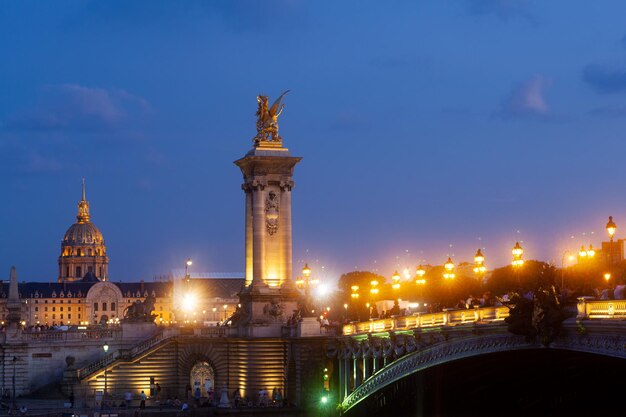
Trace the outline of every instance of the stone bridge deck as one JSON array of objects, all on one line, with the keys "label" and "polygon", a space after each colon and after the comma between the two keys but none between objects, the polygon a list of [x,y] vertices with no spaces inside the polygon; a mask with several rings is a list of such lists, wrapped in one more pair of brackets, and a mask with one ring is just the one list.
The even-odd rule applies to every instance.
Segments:
[{"label": "stone bridge deck", "polygon": [[[448,362],[474,356],[513,350],[545,348],[537,342],[530,342],[508,332],[504,320],[508,315],[508,307],[497,307],[462,310],[449,310],[438,313],[422,314],[349,324],[343,327],[343,336],[336,339],[334,344],[330,344],[327,352],[329,357],[335,358],[334,366],[338,368],[339,384],[338,399],[345,413],[362,404],[368,404],[366,400],[381,390],[406,377],[422,370]],[[626,358],[626,300],[595,300],[589,297],[583,297],[578,300],[577,315],[565,321],[561,335],[549,348],[578,351],[622,358]]]}]

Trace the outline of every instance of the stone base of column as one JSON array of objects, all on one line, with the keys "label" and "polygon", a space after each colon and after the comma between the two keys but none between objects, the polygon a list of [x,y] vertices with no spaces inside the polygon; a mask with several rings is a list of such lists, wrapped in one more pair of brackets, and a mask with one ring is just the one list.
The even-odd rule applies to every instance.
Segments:
[{"label": "stone base of column", "polygon": [[298,308],[297,298],[289,291],[283,291],[279,288],[270,287],[264,284],[256,285],[253,284],[250,289],[240,292],[241,314],[241,318],[234,325],[238,327],[240,336],[245,337],[283,337],[283,328],[288,320]]},{"label": "stone base of column", "polygon": [[298,337],[310,337],[321,336],[321,330],[320,323],[316,317],[304,317],[298,326]]}]

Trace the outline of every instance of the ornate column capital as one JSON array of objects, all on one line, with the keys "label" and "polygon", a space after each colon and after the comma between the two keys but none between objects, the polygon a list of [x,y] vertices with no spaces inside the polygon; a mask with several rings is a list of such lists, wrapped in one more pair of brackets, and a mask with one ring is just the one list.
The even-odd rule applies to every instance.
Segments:
[{"label": "ornate column capital", "polygon": [[289,191],[291,191],[295,184],[293,180],[289,179],[284,179],[282,180],[281,180],[279,185],[282,192]]},{"label": "ornate column capital", "polygon": [[244,192],[248,193],[253,191],[264,190],[267,185],[267,180],[263,179],[253,179],[243,183],[241,187]]}]

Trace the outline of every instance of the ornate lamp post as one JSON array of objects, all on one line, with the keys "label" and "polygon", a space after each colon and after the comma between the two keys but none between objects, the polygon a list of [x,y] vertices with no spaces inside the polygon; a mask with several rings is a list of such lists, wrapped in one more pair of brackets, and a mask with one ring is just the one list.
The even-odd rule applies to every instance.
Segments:
[{"label": "ornate lamp post", "polygon": [[[105,380],[105,382],[103,395],[102,399],[101,408],[102,410],[106,401],[106,396],[108,388],[107,383],[107,366],[105,362],[104,374]],[[103,344],[103,349],[105,353],[105,361],[106,359],[106,355],[109,349],[109,345],[106,341],[104,345]]]},{"label": "ornate lamp post", "polygon": [[474,258],[475,264],[474,268],[473,269],[474,273],[478,276],[480,283],[482,289],[483,283],[484,275],[487,269],[484,263],[485,259],[484,255],[482,253],[480,248],[479,248],[476,253]]},{"label": "ornate lamp post", "polygon": [[516,242],[515,246],[513,247],[512,252],[513,259],[512,264],[516,277],[518,285],[521,287],[521,280],[519,274],[519,269],[524,265],[523,254],[524,252],[522,247],[519,242]]},{"label": "ornate lamp post", "polygon": [[396,270],[392,276],[392,282],[393,282],[392,287],[395,291],[396,290],[400,288],[400,276],[398,272]]},{"label": "ornate lamp post", "polygon": [[587,250],[583,244],[580,249],[578,254],[579,256],[579,261],[581,261],[592,260],[595,256],[595,250],[591,244],[590,244],[588,249]]},{"label": "ornate lamp post", "polygon": [[359,296],[358,289],[359,291],[359,286],[357,285],[352,285],[351,288],[351,297],[354,303],[355,302],[358,300]]},{"label": "ornate lamp post", "polygon": [[[376,308],[376,299],[379,292],[379,290],[378,286],[379,282],[375,279],[370,282],[370,298],[373,304],[374,304],[374,308]],[[371,311],[370,313],[370,319],[371,317]]]},{"label": "ornate lamp post", "polygon": [[420,298],[423,298],[423,289],[426,283],[426,278],[425,280],[424,276],[426,272],[422,265],[419,265],[416,270],[416,276],[415,283],[419,286],[420,290]]},{"label": "ornate lamp post", "polygon": [[449,280],[454,279],[456,275],[455,276],[454,270],[455,266],[453,262],[449,256],[447,261],[444,265],[444,273],[443,275],[444,279]]},{"label": "ornate lamp post", "polygon": [[613,220],[613,217],[611,216],[610,215],[608,221],[606,225],[606,229],[610,239],[610,242],[613,242],[613,238],[617,227]]},{"label": "ornate lamp post", "polygon": [[319,281],[316,279],[311,279],[312,271],[310,267],[308,267],[308,263],[306,263],[302,270],[302,278],[296,280],[296,286],[304,289],[305,303],[305,315],[309,316],[313,314],[311,306],[312,306],[310,293],[310,289],[313,284],[317,284]]},{"label": "ornate lamp post", "polygon": [[593,248],[591,244],[590,243],[589,248],[587,251],[587,258],[589,259],[593,259],[595,256],[596,252],[594,248]]},{"label": "ornate lamp post", "polygon": [[523,254],[524,252],[522,247],[519,242],[517,242],[512,250],[512,254],[513,258],[512,265],[516,269],[524,265]]},{"label": "ornate lamp post", "polygon": [[189,284],[190,280],[190,276],[188,272],[188,268],[193,264],[192,260],[189,258],[188,258],[185,263],[185,275],[184,277],[187,284]]}]

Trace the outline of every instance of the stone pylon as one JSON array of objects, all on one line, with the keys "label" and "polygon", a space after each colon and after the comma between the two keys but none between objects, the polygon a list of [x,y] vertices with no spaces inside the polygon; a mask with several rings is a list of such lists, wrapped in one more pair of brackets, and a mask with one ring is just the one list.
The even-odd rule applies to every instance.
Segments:
[{"label": "stone pylon", "polygon": [[[253,148],[242,158],[234,162],[240,169],[243,175],[242,189],[245,193],[245,240],[246,288],[241,294],[240,323],[271,327],[284,323],[297,307],[298,294],[294,284],[292,273],[292,237],[291,194],[294,184],[292,179],[295,166],[302,158],[292,156],[279,135],[274,139],[267,134],[278,130],[276,121],[269,123],[263,119],[264,105],[268,98],[264,96],[259,96],[259,106],[257,128],[258,134],[255,139]],[[264,330],[262,336],[273,336],[275,331]]]}]

